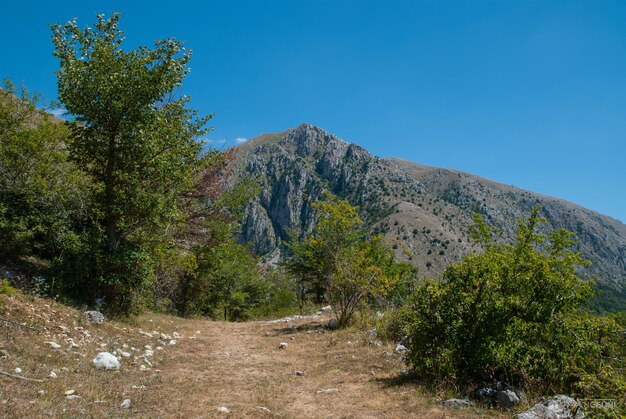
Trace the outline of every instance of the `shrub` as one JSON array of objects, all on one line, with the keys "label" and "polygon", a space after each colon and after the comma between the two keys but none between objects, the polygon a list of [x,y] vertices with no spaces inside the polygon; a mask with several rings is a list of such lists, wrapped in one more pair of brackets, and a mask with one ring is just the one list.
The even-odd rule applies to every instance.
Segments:
[{"label": "shrub", "polygon": [[[618,351],[609,338],[617,327],[616,322],[583,315],[577,310],[592,294],[592,284],[577,279],[574,266],[585,263],[579,255],[569,250],[572,243],[570,233],[563,231],[554,232],[548,240],[534,231],[541,221],[536,210],[527,222],[519,224],[515,243],[511,245],[496,245],[491,241],[489,229],[478,219],[475,237],[486,249],[483,253],[471,255],[446,269],[441,282],[425,281],[417,288],[412,305],[404,313],[404,330],[410,341],[409,364],[419,377],[432,383],[450,384],[464,388],[486,380],[503,380],[518,385],[534,385],[572,391],[579,394],[602,396],[603,392],[584,384],[589,377],[596,377],[602,366],[602,356]],[[598,386],[605,389],[608,382],[617,385],[611,377],[605,384],[596,380]]]}]

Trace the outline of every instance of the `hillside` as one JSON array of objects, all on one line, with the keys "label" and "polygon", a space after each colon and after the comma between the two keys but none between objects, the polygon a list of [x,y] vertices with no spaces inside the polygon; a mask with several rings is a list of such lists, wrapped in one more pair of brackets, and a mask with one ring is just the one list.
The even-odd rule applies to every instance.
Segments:
[{"label": "hillside", "polygon": [[326,188],[360,207],[362,216],[374,231],[382,232],[393,243],[398,259],[409,261],[418,267],[423,276],[437,276],[451,262],[457,261],[474,249],[467,233],[475,212],[482,214],[488,223],[496,227],[501,240],[510,241],[515,227],[514,220],[528,216],[533,207],[538,207],[547,221],[544,227],[546,231],[565,228],[576,233],[579,251],[593,264],[581,273],[596,278],[602,287],[623,293],[626,275],[626,225],[614,219],[566,201],[534,193],[454,170],[434,168],[398,159],[380,159],[356,144],[350,144],[315,126],[305,124],[277,134],[265,134],[237,147],[231,181],[247,176],[260,182],[261,192],[249,204],[243,226],[241,240],[252,244],[258,254],[275,258],[290,229],[301,235],[311,230],[315,217],[308,199],[317,200]]}]

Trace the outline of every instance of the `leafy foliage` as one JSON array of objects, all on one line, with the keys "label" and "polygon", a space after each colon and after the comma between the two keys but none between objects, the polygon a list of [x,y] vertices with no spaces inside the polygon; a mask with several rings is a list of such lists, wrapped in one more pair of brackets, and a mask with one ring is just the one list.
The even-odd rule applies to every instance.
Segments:
[{"label": "leafy foliage", "polygon": [[8,79],[0,91],[0,258],[14,260],[25,255],[52,258],[71,250],[78,245],[80,238],[72,228],[84,209],[84,199],[88,189],[87,179],[70,160],[64,143],[69,133],[66,126],[53,120],[50,116],[36,107],[38,98],[23,88],[18,90]]},{"label": "leafy foliage", "polygon": [[288,272],[299,278],[303,287],[309,287],[315,294],[318,302],[324,297],[333,305],[340,326],[347,325],[360,304],[368,298],[371,302],[383,305],[390,302],[392,296],[401,296],[400,289],[406,289],[406,284],[412,281],[415,275],[414,269],[405,264],[397,264],[392,250],[384,243],[381,236],[366,238],[361,226],[362,222],[358,214],[358,208],[352,206],[346,201],[327,194],[323,200],[312,205],[319,215],[319,219],[314,228],[312,234],[302,241],[292,240],[288,245],[291,254],[284,264]]},{"label": "leafy foliage", "polygon": [[187,108],[189,98],[174,99],[173,90],[180,86],[188,71],[190,52],[185,50],[182,43],[173,39],[157,40],[154,50],[143,46],[129,52],[122,48],[124,37],[118,25],[119,15],[114,13],[109,19],[100,14],[94,28],[79,28],[75,20],[62,25],[52,25],[55,54],[60,61],[60,69],[57,73],[60,100],[74,119],[68,124],[71,131],[68,146],[71,157],[92,179],[93,185],[90,203],[92,225],[89,229],[88,244],[72,263],[89,268],[73,270],[71,287],[87,295],[96,287],[114,304],[122,303],[131,291],[138,288],[149,279],[154,268],[149,248],[165,237],[172,228],[184,221],[184,195],[193,188],[196,174],[206,166],[211,155],[203,155],[202,144],[197,139],[207,131],[203,128],[210,117],[198,117],[197,112]]},{"label": "leafy foliage", "polygon": [[578,389],[579,394],[602,396],[602,392],[589,388],[582,390],[588,377],[599,377],[599,371],[608,366],[601,360],[617,350],[609,339],[616,327],[614,322],[580,314],[578,309],[592,294],[592,284],[577,279],[574,266],[584,263],[580,256],[568,249],[573,243],[569,232],[557,231],[547,237],[536,233],[536,227],[542,221],[535,210],[529,220],[519,224],[514,245],[497,245],[490,239],[490,232],[480,219],[475,230],[486,247],[483,253],[470,255],[445,271],[442,282],[425,281],[418,287],[411,307],[405,313],[403,328],[411,343],[408,361],[419,377],[430,382],[447,383],[464,387],[486,380],[500,379],[508,382],[569,390]]}]

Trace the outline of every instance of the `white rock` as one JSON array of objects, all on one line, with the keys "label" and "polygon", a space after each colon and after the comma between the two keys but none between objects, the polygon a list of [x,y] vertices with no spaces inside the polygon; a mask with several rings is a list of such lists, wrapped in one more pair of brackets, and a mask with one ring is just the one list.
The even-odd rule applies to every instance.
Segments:
[{"label": "white rock", "polygon": [[120,405],[121,408],[125,409],[129,409],[131,406],[131,399],[125,399]]},{"label": "white rock", "polygon": [[288,345],[287,343],[283,342],[281,342],[278,347],[280,348],[278,349],[287,349]]},{"label": "white rock", "polygon": [[81,398],[81,396],[73,394],[71,395],[67,395],[66,398],[68,400],[75,400]]},{"label": "white rock", "polygon": [[172,334],[174,339],[179,339],[181,338],[181,334],[180,336],[177,332],[175,332]]},{"label": "white rock", "polygon": [[38,394],[41,396],[44,396],[45,394],[45,390],[41,389],[43,390],[39,390]]},{"label": "white rock", "polygon": [[231,412],[229,408],[225,406],[220,406],[218,409],[218,411],[222,413],[229,414]]},{"label": "white rock", "polygon": [[404,354],[408,352],[408,350],[404,345],[400,344],[398,344],[395,349],[395,352],[398,354]]},{"label": "white rock", "polygon": [[169,341],[169,345],[176,345],[176,340],[173,339]]},{"label": "white rock", "polygon": [[52,341],[47,341],[49,342],[44,342],[48,344],[49,344],[52,349],[60,349],[61,347],[61,345],[56,342]]},{"label": "white rock", "polygon": [[305,376],[305,375],[304,371],[295,371],[295,375],[298,376]]},{"label": "white rock", "polygon": [[323,313],[330,312],[332,311],[332,307],[333,306],[329,305],[327,306],[326,306],[320,309],[320,311]]},{"label": "white rock", "polygon": [[75,390],[73,389],[71,389],[66,391],[63,393],[67,396],[68,395],[73,395],[75,392]]},{"label": "white rock", "polygon": [[105,318],[103,314],[101,312],[97,311],[87,311],[83,313],[84,317],[92,324],[100,324],[104,322]]},{"label": "white rock", "polygon": [[53,371],[51,371],[48,376],[50,378],[55,379],[57,378],[57,374]]},{"label": "white rock", "polygon": [[120,353],[123,357],[127,358],[131,356],[131,354],[127,352],[121,351],[121,353]]},{"label": "white rock", "polygon": [[145,366],[147,365],[141,364],[139,368],[140,371],[144,371],[148,370],[148,367]]},{"label": "white rock", "polygon": [[18,367],[16,368],[14,369],[16,370],[14,370],[16,374],[20,374],[22,373],[22,369]]},{"label": "white rock", "polygon": [[108,352],[101,352],[93,359],[93,363],[96,368],[110,370],[119,370],[121,366],[120,361],[112,354]]},{"label": "white rock", "polygon": [[336,388],[322,388],[317,391],[317,394],[324,394],[337,393],[338,391],[338,389]]}]

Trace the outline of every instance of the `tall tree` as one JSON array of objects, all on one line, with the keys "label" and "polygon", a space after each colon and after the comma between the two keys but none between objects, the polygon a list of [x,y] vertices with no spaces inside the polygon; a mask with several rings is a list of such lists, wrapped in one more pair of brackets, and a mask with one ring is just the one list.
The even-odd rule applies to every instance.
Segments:
[{"label": "tall tree", "polygon": [[139,285],[149,272],[149,255],[145,251],[145,243],[159,238],[184,217],[183,205],[185,193],[193,187],[195,175],[206,163],[202,142],[197,139],[206,133],[205,125],[212,116],[199,117],[197,111],[188,109],[189,98],[184,96],[176,98],[175,92],[187,74],[191,51],[186,50],[181,42],[171,38],[156,41],[153,49],[143,46],[130,51],[123,48],[124,33],[119,27],[119,14],[115,13],[108,18],[99,14],[95,26],[80,28],[75,20],[62,24],[52,25],[54,54],[61,62],[57,73],[59,98],[73,119],[70,123],[71,137],[68,145],[71,155],[95,182],[93,199],[94,241],[99,253],[93,262],[96,270],[86,275],[99,280],[101,285],[106,285],[113,298],[123,296]]}]

